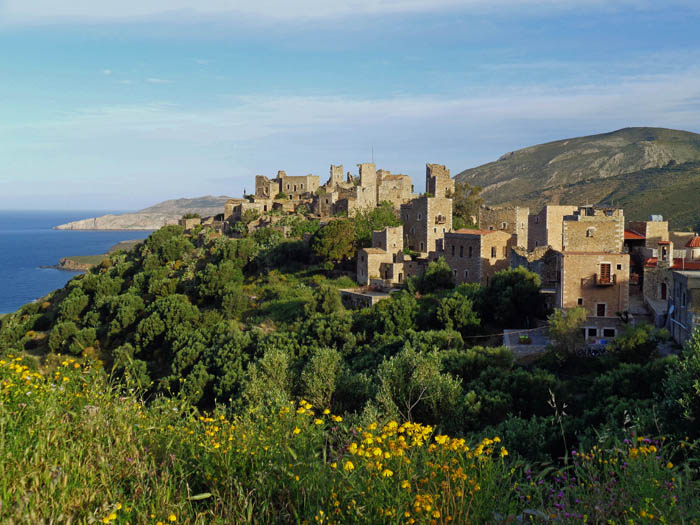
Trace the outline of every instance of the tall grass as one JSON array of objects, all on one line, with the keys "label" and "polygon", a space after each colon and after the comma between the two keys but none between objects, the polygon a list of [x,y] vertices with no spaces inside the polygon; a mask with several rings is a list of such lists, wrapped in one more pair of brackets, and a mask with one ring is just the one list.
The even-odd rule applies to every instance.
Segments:
[{"label": "tall grass", "polygon": [[507,446],[496,436],[471,445],[462,439],[436,434],[433,428],[413,422],[381,421],[359,427],[303,400],[293,404],[255,409],[233,416],[222,407],[212,414],[200,414],[178,398],[160,398],[144,404],[136,393],[111,385],[103,371],[69,358],[52,363],[41,374],[27,358],[9,356],[0,359],[0,522],[9,523],[469,523],[529,521],[540,522],[648,522],[691,523],[699,517],[691,468],[672,465],[669,455],[678,451],[664,442],[640,438],[604,444],[591,451],[575,453],[568,469],[530,467],[508,455]]}]

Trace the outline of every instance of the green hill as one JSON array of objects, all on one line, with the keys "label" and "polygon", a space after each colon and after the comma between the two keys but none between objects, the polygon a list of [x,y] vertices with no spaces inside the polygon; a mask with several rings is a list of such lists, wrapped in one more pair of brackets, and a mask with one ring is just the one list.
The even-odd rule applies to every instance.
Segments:
[{"label": "green hill", "polygon": [[683,131],[658,128],[625,128],[611,133],[568,139],[530,147],[503,155],[500,160],[460,172],[455,179],[483,187],[483,196],[488,204],[518,204],[530,207],[536,211],[549,202],[567,204],[613,202],[625,206],[627,216],[633,219],[641,219],[652,213],[661,213],[670,220],[672,228],[696,227],[700,222],[700,210],[694,197],[700,189],[700,134]]}]

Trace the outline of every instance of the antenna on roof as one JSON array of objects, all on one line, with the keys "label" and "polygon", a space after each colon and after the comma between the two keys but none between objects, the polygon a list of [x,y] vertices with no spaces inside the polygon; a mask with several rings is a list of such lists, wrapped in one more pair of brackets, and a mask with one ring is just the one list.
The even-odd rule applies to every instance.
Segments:
[{"label": "antenna on roof", "polygon": [[371,151],[371,160],[373,164],[374,162],[374,149],[372,144]]}]

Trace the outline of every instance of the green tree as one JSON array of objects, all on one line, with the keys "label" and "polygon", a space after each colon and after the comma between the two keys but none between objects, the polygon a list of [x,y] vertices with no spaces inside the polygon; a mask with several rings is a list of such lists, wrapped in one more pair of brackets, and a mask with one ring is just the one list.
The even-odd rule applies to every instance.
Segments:
[{"label": "green tree", "polygon": [[324,269],[331,270],[337,264],[344,260],[352,258],[355,254],[355,226],[353,222],[349,220],[335,220],[328,223],[317,232],[312,241],[312,249],[315,255],[324,260]]},{"label": "green tree", "polygon": [[544,298],[540,292],[541,281],[537,274],[522,267],[503,270],[495,273],[483,295],[486,307],[491,317],[499,326],[516,328],[533,326],[535,318],[543,316],[545,310]]},{"label": "green tree", "polygon": [[327,284],[320,284],[313,292],[312,299],[305,306],[305,312],[309,315],[316,313],[328,314],[344,310],[341,300],[339,291],[335,288]]},{"label": "green tree", "polygon": [[482,188],[478,186],[472,186],[468,181],[462,182],[455,182],[455,189],[451,196],[453,204],[453,226],[456,230],[461,227],[475,226],[476,224],[472,217],[476,217],[478,221],[479,208],[484,202],[481,193]]},{"label": "green tree", "polygon": [[423,353],[416,351],[408,344],[399,354],[381,364],[377,373],[379,384],[377,399],[379,405],[387,415],[410,421],[418,420],[425,423],[434,424],[448,420],[459,412],[462,390],[459,381],[449,374],[442,373],[440,360],[438,352]]},{"label": "green tree", "polygon": [[454,288],[455,284],[454,277],[454,273],[443,257],[441,257],[436,261],[430,262],[424,274],[412,280],[411,285],[416,287],[417,290],[422,293],[429,293],[445,289]]},{"label": "green tree", "polygon": [[343,368],[343,360],[341,354],[336,350],[329,348],[319,348],[314,353],[301,374],[301,381],[304,395],[314,407],[322,409],[331,407],[332,397],[334,393]]},{"label": "green tree", "polygon": [[263,357],[249,367],[243,389],[242,398],[250,408],[270,405],[278,407],[285,406],[290,401],[293,384],[293,375],[291,369],[291,360],[289,354],[282,349],[272,348],[264,353]]},{"label": "green tree", "polygon": [[437,317],[446,329],[459,331],[462,335],[466,335],[479,327],[481,323],[480,318],[473,308],[473,301],[467,297],[461,294],[454,294],[441,300],[437,310]]},{"label": "green tree", "polygon": [[556,309],[548,318],[548,333],[554,347],[561,355],[573,354],[584,339],[582,331],[583,324],[585,323],[587,314],[585,308],[580,307],[569,309]]},{"label": "green tree", "polygon": [[664,329],[658,329],[648,323],[643,323],[636,325],[630,325],[626,326],[623,332],[614,339],[606,346],[606,350],[610,353],[618,355],[624,359],[630,361],[644,362],[657,355],[659,343],[666,341],[670,338],[669,332]]},{"label": "green tree", "polygon": [[688,431],[693,428],[693,437],[698,438],[700,434],[700,378],[700,325],[695,329],[685,344],[682,354],[673,364],[665,384],[666,397],[664,404],[666,411],[666,417],[678,431]]},{"label": "green tree", "polygon": [[191,213],[187,213],[182,216],[182,219],[187,220],[185,219],[190,219],[201,218],[201,216],[197,213],[189,212]]},{"label": "green tree", "polygon": [[391,227],[400,226],[401,222],[398,218],[396,212],[392,203],[384,201],[378,207],[359,210],[354,219],[356,244],[358,248],[362,248],[371,246],[372,239],[372,232],[376,230],[382,230],[386,227]]}]

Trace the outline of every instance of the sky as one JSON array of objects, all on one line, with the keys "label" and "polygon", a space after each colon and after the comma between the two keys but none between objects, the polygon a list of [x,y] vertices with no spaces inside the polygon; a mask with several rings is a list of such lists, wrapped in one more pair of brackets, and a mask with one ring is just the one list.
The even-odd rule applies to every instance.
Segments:
[{"label": "sky", "polygon": [[225,0],[0,0],[0,209],[136,210],[167,199],[208,195],[238,196],[253,189],[256,173],[273,177],[282,168],[290,175],[317,174],[326,182],[330,164],[344,164],[346,171],[357,172],[356,164],[374,159],[378,167],[413,176],[417,191],[423,187],[426,162],[445,164],[454,173],[494,160],[506,152],[543,142],[611,131],[630,126],[657,126],[700,132],[700,4],[694,0],[295,0],[259,0],[252,2]]}]

